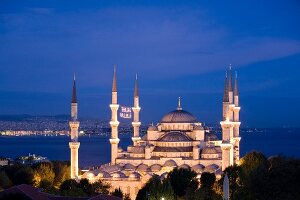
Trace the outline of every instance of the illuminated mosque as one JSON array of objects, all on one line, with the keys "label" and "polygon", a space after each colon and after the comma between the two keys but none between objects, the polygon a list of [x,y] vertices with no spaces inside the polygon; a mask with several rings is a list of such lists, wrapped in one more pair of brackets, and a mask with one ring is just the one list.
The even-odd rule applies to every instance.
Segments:
[{"label": "illuminated mosque", "polygon": [[119,106],[118,102],[117,81],[116,70],[114,69],[112,85],[112,98],[110,106],[111,112],[111,138],[109,139],[111,146],[111,162],[93,170],[86,172],[82,175],[78,175],[78,151],[80,144],[78,140],[78,132],[79,122],[77,116],[77,103],[75,77],[74,79],[71,109],[71,119],[69,123],[71,131],[71,141],[68,143],[71,151],[71,178],[77,179],[86,178],[91,182],[101,180],[111,184],[113,190],[120,188],[124,194],[128,194],[134,200],[138,192],[143,186],[154,174],[159,175],[163,180],[173,168],[190,168],[196,172],[199,179],[202,172],[208,172],[215,173],[218,179],[220,178],[223,170],[228,166],[239,163],[239,147],[241,138],[239,134],[240,125],[239,116],[239,100],[237,76],[232,81],[232,73],[231,66],[227,76],[226,74],[223,101],[223,118],[220,124],[222,128],[222,138],[220,139],[192,114],[181,107],[180,97],[176,109],[164,115],[158,124],[149,126],[147,132],[144,136],[140,137],[140,124],[139,113],[141,109],[139,100],[138,83],[137,76],[135,80],[132,112],[133,110],[133,122],[132,145],[127,147],[127,151],[123,151],[118,145],[120,141],[118,134],[118,112]]}]

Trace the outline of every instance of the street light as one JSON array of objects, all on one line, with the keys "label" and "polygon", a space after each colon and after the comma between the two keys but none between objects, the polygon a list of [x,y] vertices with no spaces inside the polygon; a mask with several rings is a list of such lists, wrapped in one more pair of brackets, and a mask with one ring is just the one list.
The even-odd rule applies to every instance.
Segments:
[{"label": "street light", "polygon": [[161,200],[165,200],[163,196]]}]

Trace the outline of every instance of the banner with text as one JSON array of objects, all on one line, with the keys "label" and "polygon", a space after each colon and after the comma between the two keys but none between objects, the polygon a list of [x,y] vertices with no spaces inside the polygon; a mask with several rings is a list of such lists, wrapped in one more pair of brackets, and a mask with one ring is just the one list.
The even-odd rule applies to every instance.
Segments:
[{"label": "banner with text", "polygon": [[131,107],[129,107],[121,106],[120,109],[120,113],[119,113],[121,118],[127,119],[131,119],[132,115],[132,111]]}]

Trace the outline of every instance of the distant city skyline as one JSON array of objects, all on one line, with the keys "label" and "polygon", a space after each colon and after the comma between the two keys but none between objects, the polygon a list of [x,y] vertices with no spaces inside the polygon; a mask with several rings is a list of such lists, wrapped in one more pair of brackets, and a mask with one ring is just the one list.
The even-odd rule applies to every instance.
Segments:
[{"label": "distant city skyline", "polygon": [[119,101],[121,105],[132,106],[135,74],[139,76],[140,113],[142,123],[156,122],[166,113],[176,108],[178,95],[182,100],[182,107],[195,115],[200,122],[218,124],[222,117],[222,99],[225,71],[231,63],[234,70],[238,70],[242,127],[294,127],[299,126],[298,118],[300,97],[299,79],[300,69],[300,3],[296,1],[283,2],[279,1],[217,2],[177,1],[125,2],[113,1],[64,1],[64,5],[59,1],[5,1],[0,1],[0,115],[10,114],[52,115],[69,114],[72,89],[73,73],[76,73],[79,117],[88,117],[109,120],[113,64],[117,65]]}]

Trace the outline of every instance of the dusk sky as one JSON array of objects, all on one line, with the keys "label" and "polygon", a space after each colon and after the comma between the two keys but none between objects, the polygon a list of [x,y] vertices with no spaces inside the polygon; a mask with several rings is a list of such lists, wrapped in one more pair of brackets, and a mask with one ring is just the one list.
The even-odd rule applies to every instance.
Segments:
[{"label": "dusk sky", "polygon": [[69,114],[73,74],[76,73],[80,117],[89,117],[106,120],[110,118],[110,104],[113,64],[117,65],[119,101],[121,105],[131,106],[133,102],[133,87],[135,74],[138,73],[141,110],[141,119],[143,123],[158,122],[164,114],[176,108],[178,95],[182,97],[182,107],[195,115],[201,122],[218,124],[222,117],[222,101],[225,71],[230,63],[238,71],[242,127],[299,127],[300,95],[300,2],[295,0],[279,1],[165,1],[158,0],[144,1],[77,1],[45,0],[27,1],[0,0],[0,115],[9,114],[53,115],[60,114]]}]

